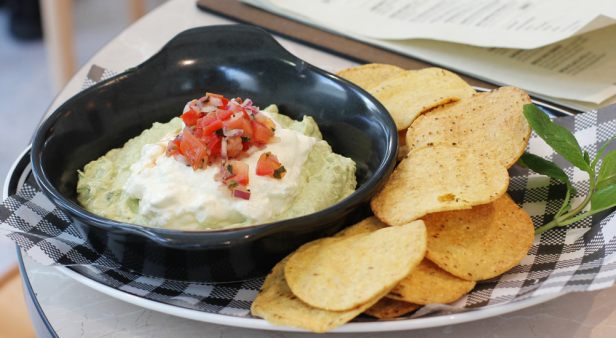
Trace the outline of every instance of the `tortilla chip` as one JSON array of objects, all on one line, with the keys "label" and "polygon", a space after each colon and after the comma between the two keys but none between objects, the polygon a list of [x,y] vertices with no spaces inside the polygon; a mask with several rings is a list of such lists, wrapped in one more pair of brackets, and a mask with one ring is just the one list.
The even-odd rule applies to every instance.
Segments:
[{"label": "tortilla chip", "polygon": [[389,319],[401,316],[408,313],[416,310],[422,306],[420,305],[406,302],[392,299],[388,298],[382,298],[378,302],[368,309],[364,311],[364,313],[377,318],[382,319]]},{"label": "tortilla chip", "polygon": [[[425,257],[420,264],[408,275],[397,284],[386,297],[398,300],[389,302],[382,300],[364,313],[380,318],[392,318],[414,310],[422,305],[426,305],[432,303],[450,303],[461,297],[472,290],[475,285],[475,281],[468,281],[454,276],[439,267],[427,259]],[[335,235],[335,237],[344,236],[351,236],[363,233],[369,233],[388,226],[375,217],[370,217],[360,222],[347,228]],[[414,307],[408,305],[415,302]],[[390,317],[384,317],[389,313]],[[396,315],[396,311],[400,311]]]},{"label": "tortilla chip", "polygon": [[457,101],[471,96],[476,93],[474,89],[454,73],[438,68],[424,68],[426,69],[406,71],[388,79],[376,86],[372,87],[369,91],[374,97],[382,103],[392,116],[399,131],[408,128],[418,115],[437,106],[453,101]]},{"label": "tortilla chip", "polygon": [[476,94],[472,97],[436,108],[417,118],[408,130],[405,144],[412,150],[426,144],[439,142],[454,143],[473,149],[478,154],[498,160],[507,168],[511,167],[523,153],[527,145],[532,130],[523,114],[523,105],[532,103],[525,91],[515,87],[503,87],[489,92]]},{"label": "tortilla chip", "polygon": [[506,193],[492,203],[476,206],[469,210],[453,211],[430,214],[422,218],[426,223],[428,231],[428,246],[426,257],[443,269],[454,275],[463,279],[475,281],[489,279],[504,273],[519,263],[526,255],[534,242],[534,232],[533,223],[529,215],[514,202]]},{"label": "tortilla chip", "polygon": [[252,304],[251,309],[252,315],[266,320],[273,325],[297,327],[319,333],[326,332],[351,320],[377,302],[383,295],[378,295],[364,304],[354,309],[346,311],[328,311],[315,308],[303,302],[294,295],[288,286],[284,276],[284,267],[290,256],[288,256],[276,265],[267,277],[258,295]]},{"label": "tortilla chip", "polygon": [[343,311],[355,308],[366,303],[378,295],[390,290],[422,261],[425,251],[425,228],[422,222],[414,222],[403,226],[383,228],[374,232],[345,237],[326,238],[318,245],[296,251],[285,265],[285,276],[291,291],[303,301],[314,307],[334,311]]},{"label": "tortilla chip", "polygon": [[420,218],[429,213],[452,210],[469,209],[474,205],[492,202],[505,193],[508,186],[509,178],[508,172],[499,162],[482,157],[463,147],[441,144],[423,146],[411,152],[396,168],[383,188],[371,201],[372,210],[380,220],[390,225],[402,225]]},{"label": "tortilla chip", "polygon": [[341,237],[346,236],[346,237],[364,233],[370,233],[383,228],[388,227],[388,225],[382,222],[376,217],[372,216],[365,219],[360,222],[345,229],[341,231],[334,235],[334,237]]},{"label": "tortilla chip", "polygon": [[446,304],[455,301],[472,290],[476,283],[473,281],[464,280],[453,275],[442,269],[428,259],[424,258],[417,268],[395,286],[386,297],[402,301],[425,305],[433,303],[439,303]]},{"label": "tortilla chip", "polygon": [[396,66],[391,65],[372,63],[374,64],[368,64],[353,68],[346,69],[338,72],[335,74],[346,79],[356,84],[362,88],[368,90],[391,77],[403,72],[405,70]]}]

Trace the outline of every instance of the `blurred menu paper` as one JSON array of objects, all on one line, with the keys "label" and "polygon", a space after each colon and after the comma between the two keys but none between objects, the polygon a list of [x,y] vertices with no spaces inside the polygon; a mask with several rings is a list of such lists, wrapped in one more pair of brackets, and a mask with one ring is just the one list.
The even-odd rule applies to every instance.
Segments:
[{"label": "blurred menu paper", "polygon": [[269,0],[272,4],[339,27],[367,37],[379,39],[430,39],[486,47],[520,48],[524,49],[541,47],[572,36],[615,23],[615,17],[610,17],[609,2],[588,0],[584,1],[538,0],[509,1],[495,0]]},{"label": "blurred menu paper", "polygon": [[400,53],[411,56],[500,85],[513,85],[524,89],[539,97],[581,110],[593,109],[616,100],[616,0],[561,1],[557,0],[355,0],[241,0],[257,7]]}]

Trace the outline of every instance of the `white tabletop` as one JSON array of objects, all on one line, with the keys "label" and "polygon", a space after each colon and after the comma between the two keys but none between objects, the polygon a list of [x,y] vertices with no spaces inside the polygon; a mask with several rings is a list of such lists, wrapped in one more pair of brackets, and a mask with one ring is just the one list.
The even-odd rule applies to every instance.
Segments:
[{"label": "white tabletop", "polygon": [[[308,333],[262,331],[210,324],[173,316],[145,309],[105,295],[73,280],[54,268],[40,265],[24,255],[24,266],[39,304],[57,335],[62,338],[85,337],[247,337],[305,337]],[[542,304],[507,314],[463,324],[410,331],[356,334],[326,334],[321,336],[350,337],[408,337],[449,336],[458,338],[487,336],[502,337],[616,337],[616,286],[600,291],[568,294]],[[184,30],[192,27],[234,23],[228,20],[203,12],[196,7],[195,0],[173,0],[164,4],[131,26],[110,42],[82,67],[55,99],[47,114],[79,91],[88,71],[93,64],[119,72],[139,64],[146,60],[174,36]],[[332,72],[357,65],[353,62],[283,39],[277,39],[285,48],[305,61]]]}]

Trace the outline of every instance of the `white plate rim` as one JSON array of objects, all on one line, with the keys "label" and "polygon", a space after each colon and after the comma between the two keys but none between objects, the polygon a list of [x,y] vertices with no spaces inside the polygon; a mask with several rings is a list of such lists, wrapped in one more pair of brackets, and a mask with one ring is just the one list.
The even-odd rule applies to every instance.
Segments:
[{"label": "white plate rim", "polygon": [[[181,307],[150,300],[107,286],[80,274],[66,267],[56,266],[58,270],[79,283],[119,300],[127,302],[140,307],[170,315],[203,322],[236,327],[262,330],[300,332],[309,332],[302,329],[284,326],[275,326],[262,319],[210,313]],[[501,315],[523,309],[549,301],[562,295],[557,293],[544,295],[510,303],[472,311],[423,318],[386,320],[371,322],[349,322],[328,332],[337,333],[355,333],[397,331],[431,328],[469,322]]]}]

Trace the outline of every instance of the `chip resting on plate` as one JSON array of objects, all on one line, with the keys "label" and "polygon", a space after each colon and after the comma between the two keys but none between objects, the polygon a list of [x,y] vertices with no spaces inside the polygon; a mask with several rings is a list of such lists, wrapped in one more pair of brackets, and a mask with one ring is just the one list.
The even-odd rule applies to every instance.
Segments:
[{"label": "chip resting on plate", "polygon": [[367,90],[395,75],[404,72],[404,69],[392,65],[372,63],[374,64],[368,64],[353,68],[346,69],[338,72],[335,74],[346,79],[356,84],[362,88]]},{"label": "chip resting on plate", "polygon": [[391,225],[401,225],[415,220],[429,213],[451,210],[468,209],[472,206],[491,202],[501,196],[507,190],[509,179],[508,170],[498,162],[481,156],[464,147],[444,144],[435,144],[422,147],[410,152],[394,171],[382,190],[372,199],[371,206],[374,213],[382,221]]},{"label": "chip resting on plate", "polygon": [[420,305],[411,303],[392,299],[388,298],[383,298],[375,304],[364,312],[364,313],[377,318],[382,319],[388,319],[398,317],[408,313],[416,310],[422,306]]},{"label": "chip resting on plate", "polygon": [[476,94],[472,97],[438,107],[423,115],[418,117],[408,129],[405,145],[411,150],[427,144],[436,142],[455,143],[473,149],[476,153],[498,160],[507,168],[511,167],[523,153],[527,145],[531,132],[531,128],[523,114],[523,105],[532,103],[526,92],[516,87],[503,87],[489,92]]},{"label": "chip resting on plate", "polygon": [[470,210],[450,211],[431,214],[421,218],[425,221],[428,232],[428,245],[426,257],[450,273],[461,278],[475,281],[489,279],[504,273],[520,262],[526,255],[534,242],[534,232],[533,223],[529,215],[514,202],[506,193],[494,202],[487,204],[475,206]]},{"label": "chip resting on plate", "polygon": [[[309,305],[298,299],[292,292],[288,286],[284,276],[284,267],[289,257],[287,257],[276,265],[267,277],[258,295],[252,304],[251,309],[252,315],[262,318],[274,325],[296,327],[320,333],[329,331],[351,320],[361,313],[369,308],[381,298],[385,294],[378,295],[364,304],[351,310],[345,311],[329,311],[316,308]],[[316,244],[319,240],[309,243],[310,244]]]},{"label": "chip resting on plate", "polygon": [[[393,318],[391,317],[382,317],[388,314],[392,315],[397,311],[402,311],[407,308],[409,313],[420,306],[416,304],[424,305],[435,303],[449,303],[456,300],[472,290],[476,283],[472,281],[465,280],[452,275],[427,259],[425,257],[420,264],[408,275],[395,286],[386,297],[398,300],[401,302],[388,302],[381,300],[370,309],[365,312],[378,318]],[[334,236],[350,236],[362,233],[369,233],[388,226],[375,217],[370,217],[343,230]],[[412,303],[418,306],[414,308],[408,305]]]},{"label": "chip resting on plate", "polygon": [[455,301],[472,290],[476,283],[473,281],[464,280],[453,275],[442,269],[425,257],[417,268],[395,286],[386,297],[398,300],[424,305],[435,303],[441,303],[445,304]]},{"label": "chip resting on plate", "polygon": [[368,90],[375,98],[381,102],[393,117],[398,130],[408,128],[418,115],[435,107],[453,101],[457,101],[471,96],[476,93],[474,89],[454,73],[438,68],[424,68],[426,69],[406,71],[388,79]]},{"label": "chip resting on plate", "polygon": [[309,305],[326,310],[343,311],[355,308],[366,303],[378,295],[386,293],[420,263],[425,253],[425,229],[423,222],[419,221],[400,226],[384,228],[373,232],[344,237],[326,238],[317,245],[304,249],[300,248],[290,258],[285,267],[285,275],[287,282],[293,293]]}]

